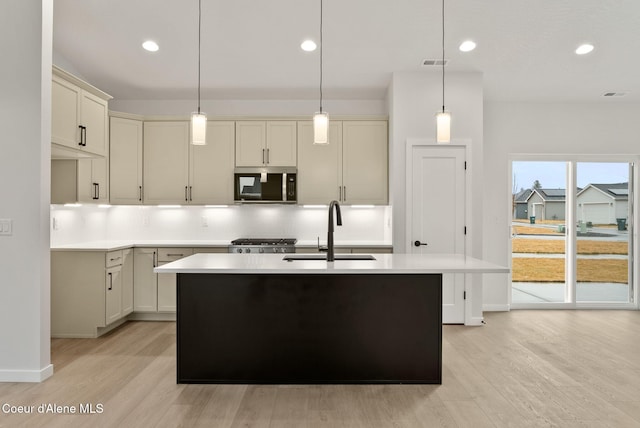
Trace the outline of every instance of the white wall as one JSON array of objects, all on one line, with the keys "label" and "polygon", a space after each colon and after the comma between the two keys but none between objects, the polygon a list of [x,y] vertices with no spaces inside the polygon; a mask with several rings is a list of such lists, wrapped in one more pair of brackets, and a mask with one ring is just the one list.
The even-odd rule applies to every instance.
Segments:
[{"label": "white wall", "polygon": [[[538,103],[486,102],[484,108],[484,149],[485,185],[482,191],[485,207],[483,222],[485,240],[483,250],[486,260],[504,265],[509,262],[510,242],[510,204],[511,178],[509,174],[510,156],[545,154],[565,155],[575,157],[579,156],[609,154],[637,157],[640,153],[640,105],[611,100],[592,103]],[[485,309],[505,310],[509,308],[509,298],[510,278],[503,275],[486,275],[484,283],[484,299]]]},{"label": "white wall", "polygon": [[51,54],[53,9],[52,0],[4,0],[0,17],[0,49],[5,67],[0,67],[0,129],[2,137],[0,143],[0,218],[13,219],[13,235],[0,237],[0,350],[0,381],[42,381],[53,373],[50,358],[49,229],[50,131]]},{"label": "white wall", "polygon": [[[221,208],[199,206],[195,207],[165,208],[153,206],[113,206],[109,208],[100,208],[94,204],[80,207],[53,206],[51,213],[52,220],[51,241],[53,246],[100,240],[181,240],[228,241],[243,237],[291,237],[314,244],[319,236],[321,243],[326,244],[328,209],[280,205],[261,206],[257,205],[232,206]],[[339,245],[343,242],[355,242],[374,245],[391,245],[391,209],[387,206],[368,208],[356,208],[342,206],[343,227],[335,227],[334,240]],[[54,219],[57,226],[53,230]]]},{"label": "white wall", "polygon": [[[442,82],[440,73],[420,72],[398,72],[393,74],[392,82],[388,94],[390,133],[390,203],[393,207],[393,236],[394,252],[404,252],[411,237],[407,237],[405,231],[406,215],[405,211],[406,199],[406,172],[405,161],[407,139],[426,139],[435,140],[435,115],[442,107]],[[482,77],[481,73],[447,73],[446,78],[445,106],[452,114],[452,141],[468,142],[467,159],[471,176],[471,188],[467,189],[470,201],[470,212],[466,213],[468,233],[467,240],[467,254],[482,259],[483,175],[483,100]],[[466,318],[468,323],[479,323],[482,318],[482,275],[470,275],[467,290],[474,295],[470,316]]]},{"label": "white wall", "polygon": [[[201,108],[209,117],[226,116],[308,116],[310,120],[318,108],[318,100],[202,100]],[[196,107],[195,100],[124,100],[112,99],[109,104],[109,110],[144,115],[180,115],[189,116]],[[327,111],[330,116],[341,115],[387,115],[386,101],[380,100],[325,100],[322,108]]]}]

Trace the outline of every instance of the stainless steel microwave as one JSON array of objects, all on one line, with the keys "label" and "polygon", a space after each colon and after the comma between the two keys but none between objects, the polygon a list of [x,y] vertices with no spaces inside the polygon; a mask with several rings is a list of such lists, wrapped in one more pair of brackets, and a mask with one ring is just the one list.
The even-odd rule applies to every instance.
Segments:
[{"label": "stainless steel microwave", "polygon": [[297,169],[292,167],[270,167],[266,168],[240,167],[234,170],[234,199],[236,203],[297,203]]}]

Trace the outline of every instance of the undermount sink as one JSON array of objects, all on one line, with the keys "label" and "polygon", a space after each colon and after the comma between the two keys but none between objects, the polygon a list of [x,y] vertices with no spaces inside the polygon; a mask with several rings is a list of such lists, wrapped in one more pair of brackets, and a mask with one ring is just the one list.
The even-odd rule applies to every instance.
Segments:
[{"label": "undermount sink", "polygon": [[[294,261],[317,260],[326,261],[327,257],[325,254],[297,254],[293,255],[288,255],[283,257],[283,260],[290,262]],[[337,261],[341,260],[354,261],[366,261],[377,260],[372,255],[360,254],[335,254],[335,260]]]}]

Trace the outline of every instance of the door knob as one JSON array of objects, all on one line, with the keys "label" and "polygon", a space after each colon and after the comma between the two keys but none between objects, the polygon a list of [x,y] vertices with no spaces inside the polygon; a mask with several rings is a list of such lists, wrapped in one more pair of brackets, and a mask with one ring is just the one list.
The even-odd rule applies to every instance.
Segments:
[{"label": "door knob", "polygon": [[421,246],[425,246],[429,245],[427,243],[423,243],[418,240],[417,239],[414,243],[414,246],[417,247]]}]

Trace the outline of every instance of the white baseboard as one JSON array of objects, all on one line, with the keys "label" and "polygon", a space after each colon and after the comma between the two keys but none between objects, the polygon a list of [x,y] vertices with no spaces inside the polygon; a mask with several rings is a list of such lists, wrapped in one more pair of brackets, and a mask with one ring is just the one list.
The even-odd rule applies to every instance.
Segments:
[{"label": "white baseboard", "polygon": [[0,382],[26,382],[37,383],[42,382],[53,375],[53,365],[49,363],[49,365],[40,370],[0,370]]},{"label": "white baseboard", "polygon": [[470,321],[465,322],[465,326],[479,326],[483,325],[484,321],[483,317],[472,317],[468,320]]},{"label": "white baseboard", "polygon": [[491,312],[496,311],[510,311],[510,305],[508,304],[484,304],[483,307],[483,311]]}]

